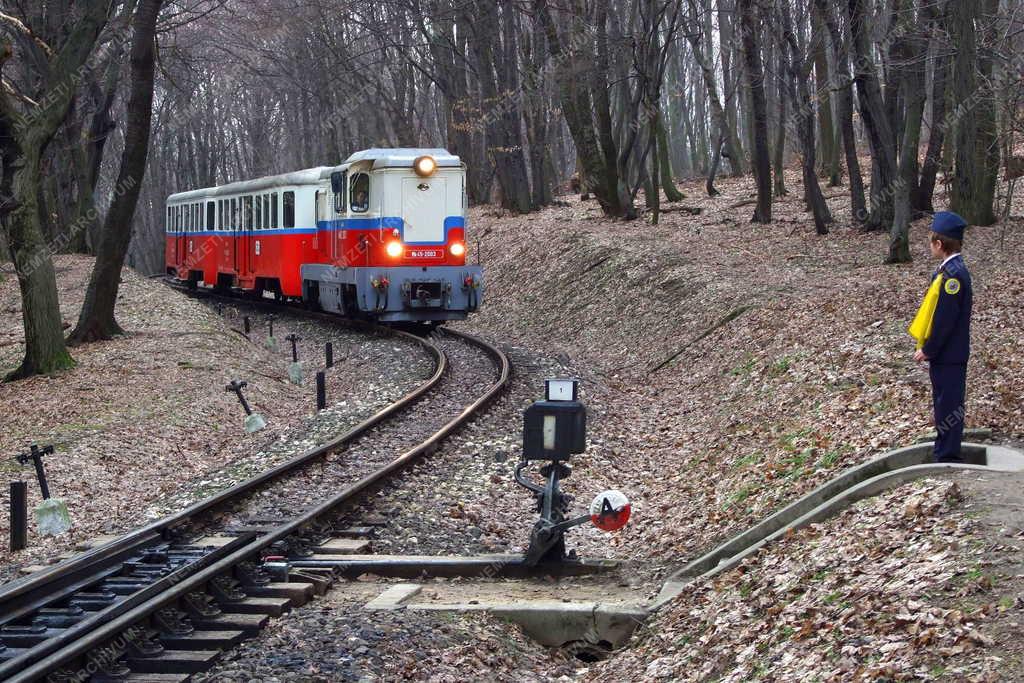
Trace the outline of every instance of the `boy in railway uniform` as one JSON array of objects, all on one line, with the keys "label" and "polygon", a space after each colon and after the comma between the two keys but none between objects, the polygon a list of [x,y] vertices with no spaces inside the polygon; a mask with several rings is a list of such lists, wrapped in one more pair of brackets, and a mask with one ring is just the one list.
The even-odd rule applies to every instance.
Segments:
[{"label": "boy in railway uniform", "polygon": [[932,277],[941,279],[930,332],[914,357],[917,362],[928,361],[933,393],[934,416],[937,435],[934,448],[934,461],[939,462],[962,462],[960,452],[964,426],[965,412],[964,405],[967,364],[970,353],[970,323],[973,301],[971,278],[960,252],[966,223],[962,217],[952,212],[937,212],[934,217],[929,240],[932,256],[942,260]]}]

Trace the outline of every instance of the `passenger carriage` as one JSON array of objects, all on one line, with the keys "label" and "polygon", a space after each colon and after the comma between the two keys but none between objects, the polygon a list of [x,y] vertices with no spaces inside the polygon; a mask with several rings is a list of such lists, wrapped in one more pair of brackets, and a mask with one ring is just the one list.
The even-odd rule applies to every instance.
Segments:
[{"label": "passenger carriage", "polygon": [[370,149],[352,155],[339,167],[323,167],[171,195],[167,203],[166,272],[191,284],[241,289],[261,295],[267,291],[280,298],[301,298],[311,305],[352,317],[370,317],[384,322],[460,320],[480,304],[481,268],[466,265],[465,209],[466,205],[465,170],[459,158],[442,149]]}]

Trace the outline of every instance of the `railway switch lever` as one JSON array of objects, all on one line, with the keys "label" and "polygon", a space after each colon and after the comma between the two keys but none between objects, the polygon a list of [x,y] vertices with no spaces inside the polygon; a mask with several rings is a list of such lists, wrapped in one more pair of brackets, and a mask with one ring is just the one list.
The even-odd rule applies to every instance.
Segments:
[{"label": "railway switch lever", "polygon": [[[545,400],[536,402],[527,408],[524,414],[523,447],[522,458],[514,473],[516,482],[534,494],[540,518],[533,527],[524,561],[528,566],[576,559],[574,552],[566,555],[564,534],[571,528],[590,521],[603,530],[609,531],[621,528],[629,518],[629,504],[624,495],[614,490],[600,494],[586,514],[574,517],[569,516],[572,498],[561,489],[561,482],[572,474],[572,469],[568,462],[572,454],[583,453],[586,448],[586,408],[579,400],[579,379],[550,379],[545,382]],[[526,470],[539,461],[548,461],[538,469],[544,484],[540,484],[526,476]]]}]

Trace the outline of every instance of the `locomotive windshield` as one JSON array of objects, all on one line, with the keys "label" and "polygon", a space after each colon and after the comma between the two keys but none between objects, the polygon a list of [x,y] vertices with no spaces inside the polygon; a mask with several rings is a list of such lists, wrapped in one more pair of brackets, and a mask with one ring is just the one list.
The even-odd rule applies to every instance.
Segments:
[{"label": "locomotive windshield", "polygon": [[362,173],[357,173],[352,178],[350,184],[350,208],[352,212],[358,213],[362,213],[367,211],[369,207],[369,175]]}]

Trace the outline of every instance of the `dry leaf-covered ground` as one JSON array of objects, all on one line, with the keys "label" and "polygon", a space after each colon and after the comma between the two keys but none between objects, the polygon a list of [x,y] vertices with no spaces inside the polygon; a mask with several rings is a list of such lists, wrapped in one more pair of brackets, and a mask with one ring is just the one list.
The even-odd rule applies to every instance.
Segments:
[{"label": "dry leaf-covered ground", "polygon": [[[997,624],[1012,628],[1020,617],[1021,578],[1002,575],[993,568],[1008,562],[1019,572],[1020,526],[994,531],[980,513],[985,503],[972,494],[964,501],[957,481],[926,480],[859,503],[837,517],[795,533],[713,581],[693,584],[667,609],[642,628],[631,649],[585,672],[590,680],[784,681],[973,680],[997,681],[1018,678],[1021,648],[1015,635],[999,636]],[[970,491],[978,487],[977,481],[964,481]]]}]

